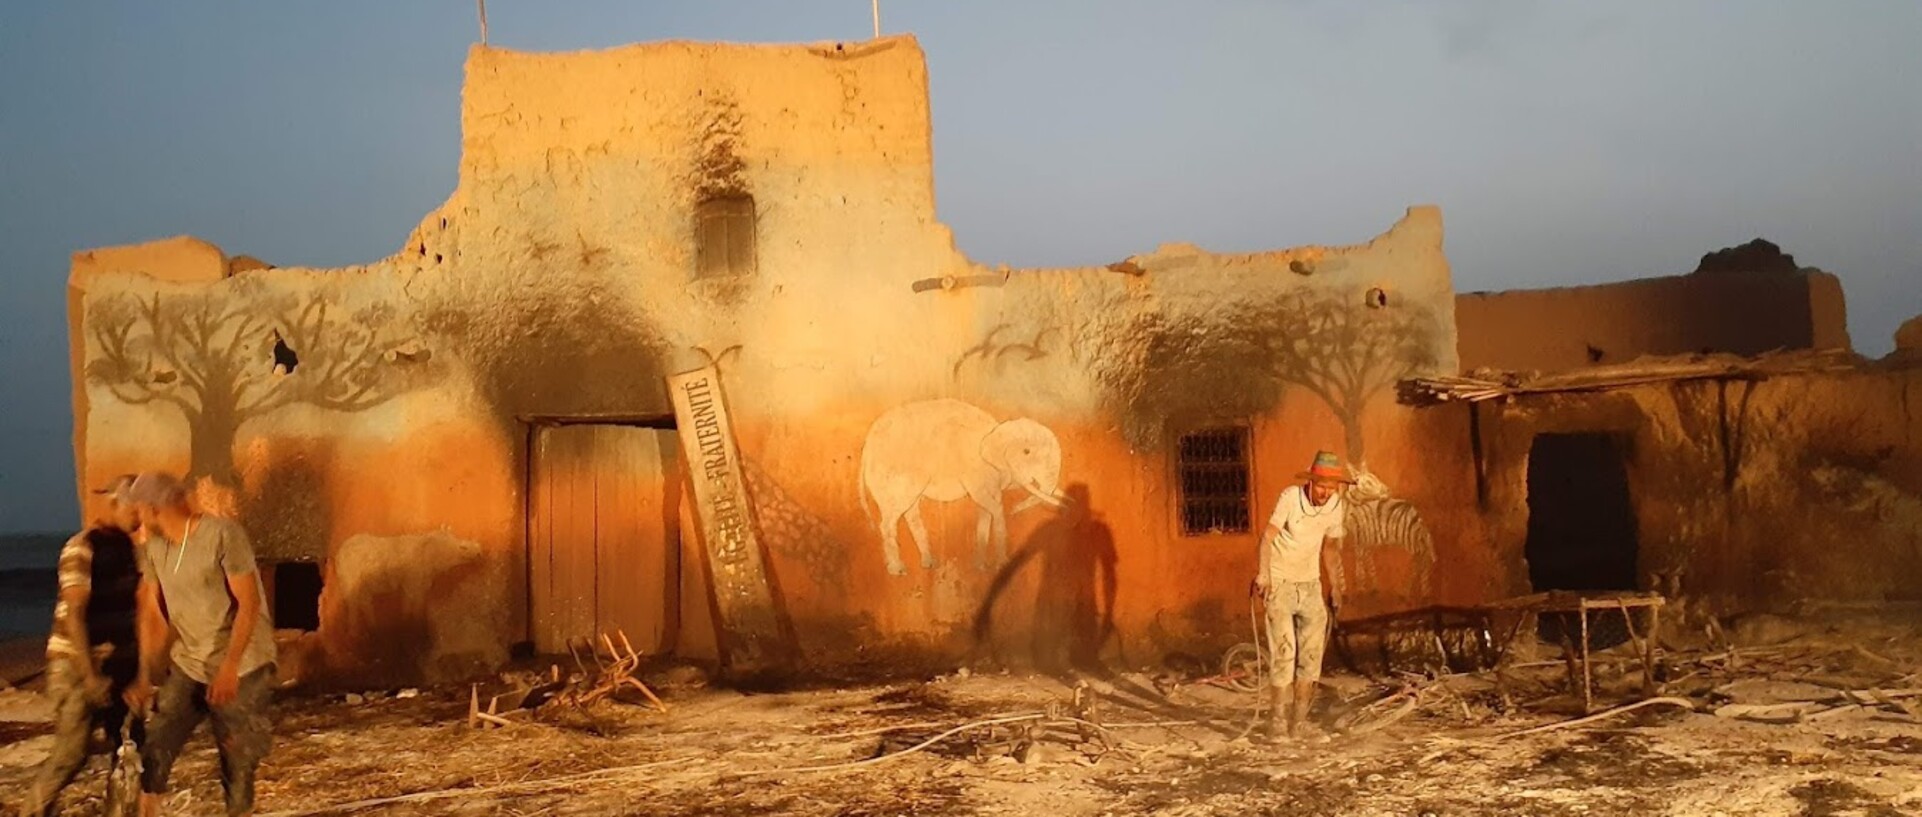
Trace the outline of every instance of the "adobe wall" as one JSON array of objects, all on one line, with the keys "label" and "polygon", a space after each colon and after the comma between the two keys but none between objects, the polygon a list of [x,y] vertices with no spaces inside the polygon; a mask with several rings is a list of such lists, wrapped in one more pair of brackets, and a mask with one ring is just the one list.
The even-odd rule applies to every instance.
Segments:
[{"label": "adobe wall", "polygon": [[[1762,381],[1701,381],[1641,386],[1601,393],[1524,396],[1504,405],[1479,406],[1482,445],[1479,471],[1491,546],[1505,574],[1505,593],[1529,592],[1527,564],[1529,450],[1537,435],[1549,433],[1608,433],[1622,435],[1635,514],[1643,587],[1652,587],[1650,573],[1681,573],[1682,589],[1725,612],[1788,608],[1798,600],[1912,601],[1922,597],[1922,419],[1914,401],[1922,395],[1922,368],[1885,361],[1851,373],[1776,376]],[[1470,409],[1454,406],[1437,411],[1463,416]]]},{"label": "adobe wall", "polygon": [[[305,640],[312,677],[359,684],[449,678],[497,664],[528,633],[526,510],[530,424],[550,419],[666,419],[665,374],[719,364],[779,596],[807,661],[817,667],[984,654],[1019,663],[1091,637],[1110,659],[1137,665],[1246,637],[1246,583],[1255,565],[1254,539],[1276,494],[1320,447],[1364,461],[1373,475],[1351,564],[1357,612],[1482,597],[1494,581],[1461,483],[1424,465],[1431,452],[1464,447],[1458,425],[1394,403],[1396,379],[1456,370],[1454,304],[1438,211],[1419,207],[1369,244],[1226,256],[1175,244],[1106,268],[995,270],[963,258],[934,214],[925,61],[912,37],[853,45],[753,46],[665,43],[575,54],[526,54],[477,46],[468,59],[459,186],[391,258],[340,270],[252,269],[200,283],[169,280],[133,261],[73,268],[77,441],[84,484],[135,468],[173,467],[201,480],[205,504],[245,521],[266,559],[320,560],[328,571],[319,632]],[[877,483],[917,480],[926,458],[888,454],[884,428],[984,451],[962,436],[981,415],[1021,444],[992,475],[1010,490],[992,499],[913,497],[926,529],[926,557],[907,521],[892,526],[904,564],[890,571]],[[1254,533],[1185,537],[1178,532],[1172,434],[1226,422],[1252,428]],[[753,196],[758,264],[753,276],[694,279],[694,204],[714,191]],[[1085,496],[1092,520],[1018,509],[1022,487]],[[1112,632],[1087,633],[1088,597],[1113,577]],[[996,503],[1008,518],[1005,556],[983,523]],[[710,652],[711,633],[688,632],[685,649]]]},{"label": "adobe wall", "polygon": [[1707,351],[1751,355],[1777,349],[1850,348],[1840,282],[1831,274],[1815,270],[1790,271],[1711,271],[1590,286],[1460,294],[1456,301],[1461,360],[1466,371],[1482,367],[1516,371],[1552,371],[1626,362],[1639,357],[1697,353]]}]

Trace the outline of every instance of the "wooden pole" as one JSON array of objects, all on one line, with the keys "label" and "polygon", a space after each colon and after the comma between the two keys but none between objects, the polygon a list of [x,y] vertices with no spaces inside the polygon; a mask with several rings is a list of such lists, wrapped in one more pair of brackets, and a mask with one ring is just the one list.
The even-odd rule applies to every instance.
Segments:
[{"label": "wooden pole", "polygon": [[487,44],[488,40],[488,27],[487,14],[485,4],[485,0],[477,0],[477,6],[479,18],[480,32],[480,40],[483,45]]},{"label": "wooden pole", "polygon": [[1580,621],[1583,713],[1587,714],[1593,712],[1591,684],[1590,645],[1586,601],[1578,605],[1578,615]]},{"label": "wooden pole", "polygon": [[879,4],[879,0],[871,0],[871,6],[873,26],[873,38],[878,39],[881,35]]}]

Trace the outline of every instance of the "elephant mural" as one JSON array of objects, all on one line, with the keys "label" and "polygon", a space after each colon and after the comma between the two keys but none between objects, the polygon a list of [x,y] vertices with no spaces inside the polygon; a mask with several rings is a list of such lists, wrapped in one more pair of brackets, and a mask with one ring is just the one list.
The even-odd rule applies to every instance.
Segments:
[{"label": "elephant mural", "polygon": [[940,399],[902,405],[886,412],[869,427],[861,458],[862,508],[868,510],[867,497],[872,497],[877,514],[869,517],[879,527],[888,571],[898,576],[907,574],[898,547],[898,527],[904,516],[921,556],[922,567],[932,569],[935,562],[918,504],[923,498],[946,503],[967,496],[979,507],[975,547],[976,567],[988,571],[990,546],[1000,561],[1008,558],[1005,492],[1019,487],[1030,495],[1012,510],[1017,513],[1041,503],[1062,504],[1057,491],[1061,465],[1061,448],[1052,430],[1026,417],[998,423],[987,411],[958,400]]}]

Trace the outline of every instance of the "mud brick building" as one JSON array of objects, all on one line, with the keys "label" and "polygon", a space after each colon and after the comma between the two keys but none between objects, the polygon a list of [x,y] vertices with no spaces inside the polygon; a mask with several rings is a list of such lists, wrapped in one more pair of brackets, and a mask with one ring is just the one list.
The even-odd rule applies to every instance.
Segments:
[{"label": "mud brick building", "polygon": [[[1805,319],[1740,323],[1736,340],[1666,330],[1588,336],[1603,354],[1568,353],[1598,298],[1637,311],[1699,285],[1650,283],[1571,293],[1456,297],[1437,208],[1417,207],[1366,243],[1223,255],[1180,243],[1087,269],[1012,269],[967,259],[935,216],[926,62],[912,37],[851,44],[769,46],[663,43],[563,55],[474,47],[467,62],[459,185],[390,258],[347,269],[274,268],[187,237],[76,253],[70,279],[76,446],[81,488],[130,469],[171,468],[193,476],[206,508],[238,517],[258,540],[278,618],[303,679],[358,684],[447,679],[500,664],[516,646],[560,652],[569,638],[620,628],[642,651],[712,661],[730,652],[730,620],[771,622],[797,670],[981,657],[1048,666],[1096,659],[1138,665],[1242,637],[1257,537],[1274,497],[1320,447],[1360,464],[1344,561],[1355,614],[1482,601],[1529,589],[1530,471],[1543,433],[1614,433],[1589,454],[1617,457],[1635,557],[1615,582],[1647,583],[1650,566],[1680,559],[1736,603],[1754,602],[1771,570],[1819,568],[1826,545],[1864,542],[1909,574],[1796,573],[1806,590],[1914,596],[1922,452],[1907,401],[1918,376],[1897,363],[1730,389],[1725,380],[1423,409],[1397,401],[1397,384],[1483,366],[1550,370],[1682,351],[1844,347],[1839,289],[1821,273],[1725,274],[1714,283]],[[708,369],[719,382],[732,457],[708,463],[719,438],[683,426],[668,379]],[[748,512],[721,545],[689,488],[712,474],[735,474]],[[1510,299],[1542,298],[1567,317],[1541,324],[1502,316]]]}]

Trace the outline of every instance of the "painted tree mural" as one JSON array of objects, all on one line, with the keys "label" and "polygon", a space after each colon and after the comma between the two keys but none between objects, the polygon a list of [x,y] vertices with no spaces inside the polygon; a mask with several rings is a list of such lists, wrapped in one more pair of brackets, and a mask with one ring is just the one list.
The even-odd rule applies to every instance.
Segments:
[{"label": "painted tree mural", "polygon": [[1273,310],[1266,313],[1264,338],[1277,376],[1286,383],[1303,388],[1321,399],[1343,423],[1347,457],[1353,462],[1366,462],[1361,415],[1371,401],[1409,376],[1431,369],[1437,363],[1434,347],[1439,339],[1433,320],[1423,307],[1388,303],[1389,296],[1380,290],[1350,293],[1344,298],[1299,289],[1283,296]]},{"label": "painted tree mural", "polygon": [[380,303],[348,311],[339,305],[338,291],[325,289],[302,295],[268,293],[256,282],[237,282],[227,289],[187,293],[109,296],[93,304],[86,321],[92,346],[85,376],[127,405],[163,404],[179,411],[191,429],[189,479],[210,478],[231,487],[239,484],[233,454],[236,433],[244,423],[289,405],[304,404],[334,411],[357,412],[377,406],[411,387],[424,372],[416,365],[429,357],[397,323],[393,309]]},{"label": "painted tree mural", "polygon": [[1184,425],[1254,416],[1270,410],[1288,388],[1302,388],[1321,400],[1343,424],[1347,457],[1358,462],[1365,457],[1361,420],[1365,406],[1409,376],[1429,370],[1437,363],[1436,347],[1448,341],[1425,305],[1400,302],[1381,290],[1294,288],[1266,300],[1238,296],[1212,310],[1184,312],[1144,311],[1110,322],[1084,324],[1071,347],[1091,351],[1093,371],[1132,445],[1152,450],[1165,442],[1164,430],[1172,420]]}]

